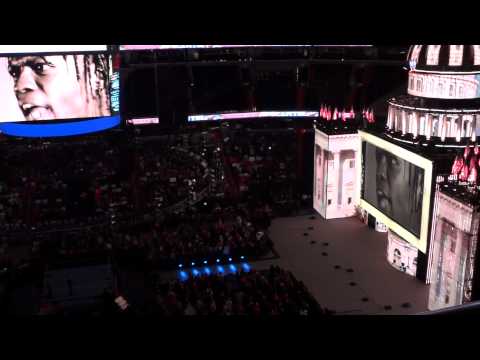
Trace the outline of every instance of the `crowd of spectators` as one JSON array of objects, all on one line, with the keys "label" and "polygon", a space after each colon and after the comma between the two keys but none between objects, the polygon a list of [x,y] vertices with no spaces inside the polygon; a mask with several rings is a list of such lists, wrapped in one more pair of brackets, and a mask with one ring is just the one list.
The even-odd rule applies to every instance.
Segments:
[{"label": "crowd of spectators", "polygon": [[[131,145],[99,139],[77,143],[66,142],[49,144],[40,143],[27,147],[18,146],[2,152],[0,180],[0,227],[7,232],[14,230],[47,230],[90,225],[128,217],[133,213],[152,213],[186,200],[195,202],[203,190],[213,185],[212,177],[217,176],[217,182],[234,183],[243,198],[258,197],[265,202],[281,205],[297,196],[295,188],[296,168],[296,155],[293,134],[285,130],[269,133],[243,130],[239,132],[233,130],[226,134],[230,140],[218,146],[215,142],[204,143],[191,141],[195,136],[186,135],[188,147],[182,146],[179,136],[160,141],[145,141]],[[218,161],[223,156],[224,162]]]},{"label": "crowd of spectators", "polygon": [[[197,259],[240,254],[246,256],[261,257],[273,250],[268,236],[268,223],[277,209],[299,196],[295,185],[297,156],[295,148],[295,132],[280,128],[267,131],[241,126],[233,128],[190,132],[147,139],[139,138],[129,142],[102,138],[95,138],[74,142],[45,143],[40,141],[28,146],[12,146],[2,154],[0,182],[0,206],[1,225],[5,230],[14,225],[30,230],[33,256],[42,256],[41,247],[56,249],[48,253],[52,256],[74,256],[102,250],[112,253],[129,264],[132,257],[154,267],[170,268],[179,263]],[[215,175],[218,183],[234,184],[242,195],[238,198],[214,198],[221,190],[204,192],[213,188]],[[206,208],[200,194],[211,197]],[[258,217],[267,219],[262,225],[257,222]],[[173,209],[172,205],[181,203],[180,207]]]},{"label": "crowd of spectators", "polygon": [[225,146],[225,151],[227,159],[227,166],[231,167],[232,173],[241,193],[247,197],[255,197],[270,203],[276,208],[284,208],[298,199],[300,193],[297,186],[297,155],[295,133],[292,129],[275,129],[267,131],[246,128],[230,129],[225,132],[229,139]]},{"label": "crowd of spectators", "polygon": [[[289,143],[292,134],[281,131],[272,135],[263,132],[225,133],[223,138],[219,129],[211,131],[143,139],[129,142],[98,138],[78,142],[36,143],[30,146],[11,147],[1,155],[0,194],[0,213],[4,220],[0,225],[4,231],[5,240],[0,248],[0,267],[13,268],[8,249],[11,229],[14,225],[27,234],[23,236],[31,246],[27,263],[35,264],[38,274],[47,264],[76,262],[82,259],[106,256],[125,270],[146,271],[177,269],[179,264],[204,261],[211,263],[216,259],[238,258],[243,256],[251,261],[274,254],[273,244],[267,232],[274,212],[274,204],[286,196],[292,196],[291,175],[295,173],[295,151]],[[235,192],[223,191],[219,185],[238,186],[240,197],[228,197]],[[13,196],[17,201],[4,200]]]},{"label": "crowd of spectators", "polygon": [[274,246],[268,235],[271,212],[268,206],[258,204],[250,209],[239,207],[231,207],[225,210],[218,202],[211,206],[206,202],[178,214],[171,213],[134,225],[125,224],[117,226],[106,225],[87,227],[74,231],[38,233],[32,240],[31,257],[48,262],[53,261],[66,261],[86,257],[93,257],[103,254],[108,255],[115,259],[122,268],[133,268],[141,270],[159,269],[164,270],[176,268],[178,264],[186,264],[197,261],[212,261],[217,258],[236,257],[245,256],[251,259],[262,257],[270,253]]},{"label": "crowd of spectators", "polygon": [[137,207],[144,211],[152,212],[157,208],[163,208],[180,202],[186,199],[195,200],[197,194],[208,187],[208,163],[202,156],[191,151],[180,147],[162,145],[156,142],[143,143],[137,151],[136,173],[135,171],[137,198],[136,196]]},{"label": "crowd of spectators", "polygon": [[238,207],[225,209],[218,203],[208,208],[208,201],[194,208],[179,214],[169,214],[164,218],[148,224],[139,225],[124,232],[117,233],[114,243],[118,245],[118,260],[127,264],[138,264],[139,258],[147,268],[159,268],[169,269],[176,268],[178,264],[187,264],[206,260],[212,262],[217,258],[246,256],[252,259],[261,257],[270,253],[274,246],[268,235],[269,216],[264,207],[259,205],[254,212],[250,213],[246,210]]},{"label": "crowd of spectators", "polygon": [[48,230],[89,225],[109,221],[113,218],[129,216],[134,212],[138,212],[167,207],[189,197],[194,196],[209,184],[206,175],[209,165],[200,155],[161,141],[151,144],[137,144],[133,146],[100,138],[82,142],[36,143],[32,146],[11,146],[0,154],[0,228],[5,231]]},{"label": "crowd of spectators", "polygon": [[183,280],[154,280],[151,285],[152,295],[143,306],[133,304],[115,291],[104,291],[96,305],[80,308],[66,308],[57,302],[44,304],[40,310],[40,314],[58,317],[123,317],[140,318],[145,316],[157,318],[215,318],[249,317],[253,318],[276,317],[312,317],[330,315],[334,313],[320,306],[303,283],[295,278],[292,273],[277,266],[272,266],[268,269],[259,271],[253,270],[236,272],[224,275],[202,275]]},{"label": "crowd of spectators", "polygon": [[184,281],[176,280],[157,283],[156,311],[158,315],[168,317],[195,316],[240,316],[244,315],[260,317],[265,316],[312,316],[325,315],[324,311],[313,298],[303,283],[297,280],[292,273],[278,267],[272,266],[269,270],[261,271],[240,272],[235,274],[192,277]]},{"label": "crowd of spectators", "polygon": [[[123,143],[97,139],[76,143],[61,142],[52,144],[38,143],[34,146],[14,148],[3,154],[0,195],[15,195],[23,200],[8,206],[0,202],[3,228],[10,226],[14,220],[31,230],[32,257],[74,257],[102,251],[115,255],[121,262],[157,268],[172,268],[181,263],[224,256],[238,256],[261,257],[272,252],[272,244],[268,236],[268,226],[275,209],[296,195],[294,187],[296,155],[291,132],[281,130],[272,133],[242,129],[230,130],[221,136],[201,136],[199,132],[133,142],[127,146]],[[201,191],[212,184],[212,173],[225,174],[216,167],[228,168],[231,179],[224,180],[235,183],[243,195],[240,199],[209,198],[208,203],[198,198]],[[161,210],[183,201],[186,205],[165,213]],[[150,214],[143,218],[137,214]]]},{"label": "crowd of spectators", "polygon": [[[112,195],[116,188],[128,189],[127,173],[118,147],[111,143],[105,141],[86,141],[82,143],[56,143],[50,144],[38,142],[33,145],[12,147],[2,155],[2,164],[7,170],[0,175],[2,182],[7,183],[5,191],[16,194],[20,194],[23,211],[15,213],[14,220],[35,229],[52,229],[84,224],[94,222],[106,214],[111,204],[115,204],[117,199]],[[4,226],[12,225],[12,219],[6,219]],[[14,206],[8,210],[15,210]],[[123,201],[128,200],[124,196]]]},{"label": "crowd of spectators", "polygon": [[25,214],[27,210],[24,201],[26,195],[25,184],[27,179],[23,173],[18,170],[17,166],[20,162],[19,158],[13,151],[12,153],[0,152],[0,230],[4,232],[9,231],[21,230],[26,228]]}]

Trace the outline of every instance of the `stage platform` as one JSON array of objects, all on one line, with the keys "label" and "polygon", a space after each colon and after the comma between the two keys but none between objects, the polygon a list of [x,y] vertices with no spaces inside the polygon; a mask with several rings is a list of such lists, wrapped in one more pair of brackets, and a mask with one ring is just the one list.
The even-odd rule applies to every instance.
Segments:
[{"label": "stage platform", "polygon": [[387,234],[375,232],[355,217],[325,221],[317,214],[313,220],[308,216],[275,219],[272,223],[270,234],[280,258],[272,261],[252,263],[252,268],[261,269],[275,263],[291,271],[299,280],[303,281],[320,304],[341,314],[414,314],[427,310],[428,290],[429,286],[416,279],[393,268],[386,260]]}]

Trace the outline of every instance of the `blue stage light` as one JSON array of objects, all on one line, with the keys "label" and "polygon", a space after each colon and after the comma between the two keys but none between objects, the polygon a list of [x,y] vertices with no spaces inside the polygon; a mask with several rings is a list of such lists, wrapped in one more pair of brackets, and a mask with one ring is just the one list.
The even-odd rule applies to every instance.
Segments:
[{"label": "blue stage light", "polygon": [[217,269],[218,273],[224,273],[224,268],[221,266],[217,266]]},{"label": "blue stage light", "polygon": [[251,268],[250,267],[248,264],[244,263],[243,265],[242,263],[242,269],[243,267],[244,271],[249,272]]},{"label": "blue stage light", "polygon": [[182,280],[186,280],[188,278],[188,274],[184,271],[180,271],[180,277]]},{"label": "blue stage light", "polygon": [[232,272],[234,273],[238,270],[236,268],[232,263],[229,267]]},{"label": "blue stage light", "polygon": [[192,272],[194,276],[198,276],[200,273],[197,269],[193,269]]},{"label": "blue stage light", "polygon": [[211,274],[211,270],[207,267],[206,268],[205,266],[204,271],[207,275],[210,275]]}]

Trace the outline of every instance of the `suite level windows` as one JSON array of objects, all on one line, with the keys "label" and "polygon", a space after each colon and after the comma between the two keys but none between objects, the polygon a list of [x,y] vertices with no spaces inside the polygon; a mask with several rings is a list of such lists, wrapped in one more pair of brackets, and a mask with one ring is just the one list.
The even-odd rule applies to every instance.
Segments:
[{"label": "suite level windows", "polygon": [[463,45],[452,45],[450,46],[450,50],[449,65],[452,66],[458,66],[462,65],[463,55]]}]

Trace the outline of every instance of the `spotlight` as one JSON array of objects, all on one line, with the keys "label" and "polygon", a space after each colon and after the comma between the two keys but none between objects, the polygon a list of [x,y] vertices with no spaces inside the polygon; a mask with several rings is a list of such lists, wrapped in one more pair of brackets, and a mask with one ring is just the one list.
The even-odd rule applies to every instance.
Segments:
[{"label": "spotlight", "polygon": [[179,264],[178,267],[181,268],[184,266],[181,264]]},{"label": "spotlight", "polygon": [[244,256],[242,256],[239,258],[243,260],[244,258]]},{"label": "spotlight", "polygon": [[235,273],[237,270],[236,268],[232,263],[229,267],[231,271]]},{"label": "spotlight", "polygon": [[216,259],[216,262],[219,263],[221,261],[218,259]]},{"label": "spotlight", "polygon": [[194,266],[196,264],[193,262],[192,261],[191,266]]},{"label": "spotlight", "polygon": [[224,273],[224,268],[221,266],[217,266],[217,269],[218,273]]},{"label": "spotlight", "polygon": [[232,258],[228,258],[228,261],[231,262],[232,260]]},{"label": "spotlight", "polygon": [[203,263],[206,264],[207,264],[207,263],[206,259]]},{"label": "spotlight", "polygon": [[204,272],[208,275],[212,274],[211,273],[210,269],[207,267],[204,269]]},{"label": "spotlight", "polygon": [[198,270],[197,269],[193,269],[192,272],[194,276],[198,276],[200,274]]}]

